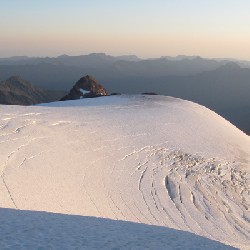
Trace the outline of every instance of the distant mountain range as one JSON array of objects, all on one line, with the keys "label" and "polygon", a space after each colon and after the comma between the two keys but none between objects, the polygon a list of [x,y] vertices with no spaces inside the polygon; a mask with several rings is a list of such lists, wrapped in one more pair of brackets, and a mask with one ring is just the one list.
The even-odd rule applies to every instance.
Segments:
[{"label": "distant mountain range", "polygon": [[[94,53],[89,55],[75,56],[62,55],[54,58],[47,57],[41,58],[37,57],[18,57],[4,58],[0,59],[0,80],[6,79],[12,75],[19,75],[36,85],[47,89],[56,90],[54,89],[67,91],[73,85],[71,84],[84,75],[91,74],[105,84],[109,92],[115,92],[124,91],[128,93],[132,93],[144,91],[144,89],[140,87],[146,79],[153,80],[150,78],[162,78],[167,83],[172,83],[172,77],[184,77],[195,76],[204,72],[213,73],[214,70],[218,71],[222,66],[222,70],[226,67],[234,65],[235,69],[239,69],[239,66],[250,71],[250,63],[239,61],[234,61],[227,59],[216,60],[192,56],[163,57],[159,58],[143,60],[134,55],[113,57],[102,53]],[[130,84],[135,88],[124,88],[124,82],[128,83],[128,79]],[[155,83],[151,83],[152,89]]]},{"label": "distant mountain range", "polygon": [[94,53],[89,55],[73,56],[64,55],[57,57],[32,58],[30,57],[16,57],[0,59],[0,80],[6,79],[12,75],[19,75],[30,82],[41,88],[52,90],[69,91],[72,87],[74,83],[84,75],[91,75],[101,82],[108,92],[135,94],[147,92],[155,92],[159,94],[172,96],[193,101],[206,106],[220,114],[250,135],[250,62],[231,59],[208,59],[195,56],[183,56],[171,57],[165,56],[160,58],[146,59],[141,59],[134,55],[114,57],[103,53]]}]

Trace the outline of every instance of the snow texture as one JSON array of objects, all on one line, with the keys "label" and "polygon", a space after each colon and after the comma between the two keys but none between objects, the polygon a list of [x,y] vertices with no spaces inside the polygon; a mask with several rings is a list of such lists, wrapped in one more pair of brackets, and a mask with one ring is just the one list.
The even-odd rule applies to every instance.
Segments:
[{"label": "snow texture", "polygon": [[83,95],[91,93],[89,92],[91,91],[87,91],[80,88],[81,89],[79,89],[82,94]]},{"label": "snow texture", "polygon": [[[60,242],[61,235],[69,233],[72,237],[64,246],[83,249],[100,248],[113,249],[230,249],[229,245],[246,250],[250,244],[249,181],[250,138],[214,112],[194,103],[169,97],[153,96],[113,96],[73,101],[59,102],[30,107],[12,106],[0,106],[0,167],[1,171],[0,198],[1,242],[3,247],[15,248],[15,238],[25,246],[30,231],[31,244],[45,244],[46,248],[56,248],[57,242],[48,240],[52,236]],[[7,236],[19,228],[21,234]],[[98,224],[98,233],[95,243],[94,232]],[[61,214],[39,213],[33,211],[43,211]],[[41,243],[36,233],[42,236]]]},{"label": "snow texture", "polygon": [[1,227],[1,236],[0,243],[1,249],[94,249],[167,249],[171,250],[180,249],[194,250],[207,249],[214,249],[218,250],[227,249],[235,249],[226,246],[218,242],[207,239],[187,232],[161,227],[122,221],[82,216],[76,216],[41,212],[0,209]]}]

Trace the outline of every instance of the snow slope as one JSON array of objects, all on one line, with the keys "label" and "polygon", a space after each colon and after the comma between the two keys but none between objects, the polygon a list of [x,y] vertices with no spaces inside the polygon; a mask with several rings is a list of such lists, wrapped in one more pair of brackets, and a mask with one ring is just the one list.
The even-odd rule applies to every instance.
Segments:
[{"label": "snow slope", "polygon": [[[190,102],[169,97],[153,96],[113,96],[91,99],[83,99],[76,101],[59,102],[32,107],[10,106],[0,106],[0,168],[1,172],[0,193],[0,207],[24,210],[43,211],[68,215],[78,215],[112,219],[118,222],[128,221],[163,227],[155,227],[163,233],[166,227],[182,231],[175,231],[176,237],[183,234],[183,239],[190,238],[189,249],[199,242],[198,238],[185,236],[183,230],[236,247],[247,249],[250,244],[249,186],[250,138],[224,119],[206,108]],[[162,244],[151,248],[163,248],[164,244],[177,249],[173,239],[165,238]],[[198,248],[215,249],[222,246],[216,242],[210,241],[213,247],[204,244]],[[5,210],[0,213],[1,222],[11,212]],[[133,242],[141,242],[141,249],[146,247],[145,241],[138,240]],[[83,216],[77,228],[85,225]],[[30,212],[30,218],[37,218],[35,212]],[[110,246],[106,245],[107,249],[116,244],[110,239]],[[18,226],[27,225],[24,218]],[[138,238],[147,235],[144,231]],[[106,224],[100,219],[99,225]],[[126,243],[120,246],[126,248]],[[122,234],[128,230],[121,230]],[[10,240],[5,244],[12,244]]]}]

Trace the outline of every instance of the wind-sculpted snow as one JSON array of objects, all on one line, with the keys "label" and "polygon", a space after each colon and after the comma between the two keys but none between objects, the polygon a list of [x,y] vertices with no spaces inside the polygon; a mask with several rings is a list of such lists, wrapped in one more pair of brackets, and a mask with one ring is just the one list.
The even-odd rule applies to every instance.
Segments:
[{"label": "wind-sculpted snow", "polygon": [[246,250],[250,244],[250,219],[249,210],[250,204],[249,193],[250,175],[249,171],[250,141],[249,137],[212,111],[193,103],[168,97],[120,96],[75,101],[52,103],[47,106],[25,107],[13,107],[1,106],[0,137],[1,194],[0,199],[0,207],[99,217],[122,221],[128,221],[166,227],[190,232]]}]

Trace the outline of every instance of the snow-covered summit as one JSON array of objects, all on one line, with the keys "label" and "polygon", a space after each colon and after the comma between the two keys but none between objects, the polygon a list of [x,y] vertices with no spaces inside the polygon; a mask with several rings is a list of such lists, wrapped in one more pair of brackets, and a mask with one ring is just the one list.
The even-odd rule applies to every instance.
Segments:
[{"label": "snow-covered summit", "polygon": [[43,211],[71,215],[91,216],[122,221],[136,222],[186,231],[237,247],[246,248],[250,244],[249,211],[249,192],[250,138],[216,113],[194,103],[170,97],[154,96],[112,96],[93,99],[59,102],[30,107],[12,106],[0,106],[0,143],[1,189],[0,203],[1,207],[25,210]]}]

